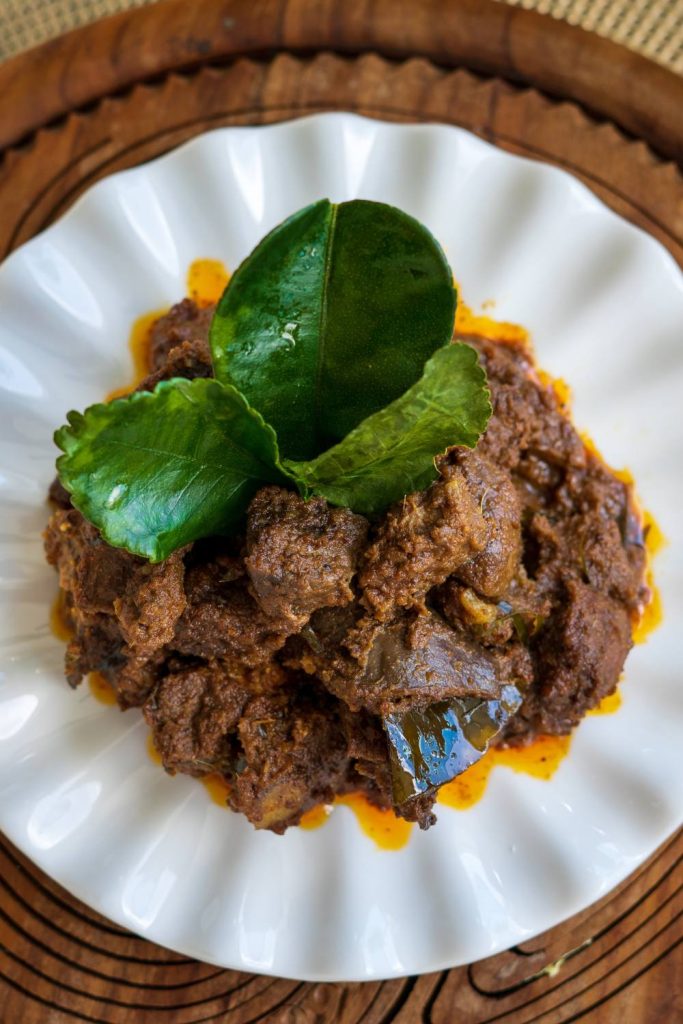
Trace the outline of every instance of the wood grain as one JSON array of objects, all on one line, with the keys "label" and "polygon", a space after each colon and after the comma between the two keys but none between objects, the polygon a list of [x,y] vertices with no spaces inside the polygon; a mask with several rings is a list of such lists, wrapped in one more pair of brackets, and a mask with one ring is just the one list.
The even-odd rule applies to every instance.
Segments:
[{"label": "wood grain", "polygon": [[3,98],[0,146],[12,144],[41,125],[98,100],[105,95],[166,73],[169,66],[188,72],[206,64],[283,51],[306,53],[328,50],[353,56],[378,51],[395,60],[405,60],[417,52],[440,68],[463,65],[536,87],[560,97],[573,99],[653,144],[665,154],[680,159],[683,155],[683,79],[634,52],[561,21],[491,0],[367,0],[359,4],[334,0],[254,0],[167,0],[161,15],[155,6],[130,11],[61,37],[0,66],[0,94]]},{"label": "wood grain", "polygon": [[[0,135],[0,255],[4,255],[56,219],[84,189],[103,176],[155,156],[202,131],[223,124],[268,123],[320,110],[347,109],[390,120],[455,122],[509,150],[552,162],[576,174],[613,208],[660,239],[683,266],[683,179],[677,166],[654,154],[649,142],[668,155],[683,154],[681,80],[622,49],[524,11],[480,0],[427,0],[305,4],[299,0],[200,0],[192,4],[173,1],[84,29],[0,68],[3,113]],[[412,1024],[557,1023],[584,1020],[597,1024],[676,1024],[683,1019],[683,903],[681,863],[683,838],[667,842],[648,864],[597,905],[527,945],[466,968],[384,983],[312,985],[225,971],[172,954],[124,932],[74,900],[4,842],[0,847],[0,1024],[72,1024],[77,1021],[125,1024],[269,1021],[278,1024]]]},{"label": "wood grain", "polygon": [[296,1024],[454,1024],[556,1024],[584,1019],[591,1024],[677,1024],[683,1017],[678,950],[683,939],[683,907],[680,872],[682,844],[674,839],[663,846],[647,865],[611,894],[579,916],[527,944],[468,967],[387,982],[342,985],[300,983],[222,970],[183,958],[125,932],[96,915],[40,873],[6,842],[0,843],[0,959],[3,1024],[70,1024],[77,1020],[109,1024],[198,1024],[202,1022]]}]

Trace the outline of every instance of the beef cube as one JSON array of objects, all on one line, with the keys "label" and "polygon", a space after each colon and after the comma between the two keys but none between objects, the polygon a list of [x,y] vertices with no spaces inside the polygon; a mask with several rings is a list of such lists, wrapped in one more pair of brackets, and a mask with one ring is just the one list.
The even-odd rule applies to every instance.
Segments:
[{"label": "beef cube", "polygon": [[356,712],[352,711],[341,701],[339,707],[341,724],[347,744],[347,750],[350,761],[349,786],[351,790],[364,789],[374,805],[386,809],[392,806],[392,787],[386,737],[380,718],[363,710]]},{"label": "beef cube", "polygon": [[137,387],[136,391],[153,391],[159,382],[175,378],[184,378],[188,379],[205,378],[213,376],[213,368],[210,351],[206,341],[199,339],[184,341],[170,350],[165,360],[159,367],[144,378]]},{"label": "beef cube", "polygon": [[213,771],[228,772],[234,760],[234,746],[231,739],[250,694],[239,671],[233,672],[215,662],[207,665],[175,672],[164,677],[144,706],[143,713],[152,730],[155,746],[167,771],[203,775]]},{"label": "beef cube", "polygon": [[162,369],[171,351],[186,342],[201,341],[207,343],[209,329],[215,306],[199,307],[192,299],[184,299],[171,308],[168,313],[156,320],[151,329],[150,336],[150,366],[153,371]]},{"label": "beef cube", "polygon": [[71,508],[64,510],[56,510],[50,518],[45,534],[46,559],[59,570],[60,586],[71,595],[71,603],[83,611],[113,613],[114,600],[123,592],[129,579],[144,562],[140,559],[121,549],[111,547],[102,540],[98,530],[84,519],[76,509]]},{"label": "beef cube", "polygon": [[150,657],[140,656],[124,646],[120,652],[121,664],[99,670],[109,682],[114,690],[118,704],[123,711],[131,707],[142,707],[157,685],[165,670],[166,660],[165,650],[159,651]]},{"label": "beef cube", "polygon": [[231,788],[229,803],[232,808],[245,814],[256,828],[266,828],[281,834],[290,825],[297,823],[305,811],[320,803],[330,801],[344,785],[348,764],[345,738],[336,713],[336,702],[324,694],[312,694],[298,688],[289,692],[262,696],[250,702],[237,727],[242,756]]},{"label": "beef cube", "polygon": [[565,586],[563,612],[554,618],[552,625],[540,635],[537,656],[539,732],[566,733],[580,721],[588,709],[596,706],[615,689],[627,654],[632,645],[630,618],[624,607],[611,598],[576,580],[568,580]]},{"label": "beef cube", "polygon": [[448,475],[438,480],[425,491],[411,494],[390,509],[379,527],[374,541],[366,551],[358,581],[363,593],[363,602],[377,619],[390,619],[394,609],[421,605],[428,590],[441,583],[483,548],[486,541],[487,526],[478,501],[473,494],[462,471],[449,467]]},{"label": "beef cube", "polygon": [[61,585],[66,595],[66,607],[74,633],[65,656],[66,675],[70,685],[76,686],[88,672],[100,671],[114,684],[121,707],[142,704],[157,679],[155,656],[173,638],[176,622],[185,607],[183,551],[176,552],[160,564],[154,565],[105,543],[96,529],[76,509],[54,511],[49,522],[45,539],[48,560],[58,568]]},{"label": "beef cube", "polygon": [[492,395],[493,413],[486,430],[477,447],[478,454],[489,459],[503,470],[515,470],[530,454],[551,466],[584,468],[586,463],[585,448],[560,402],[550,382],[540,381],[529,353],[520,345],[501,344],[487,339],[469,337],[464,339],[479,351],[482,363],[487,372]]},{"label": "beef cube", "polygon": [[460,454],[458,464],[464,474],[470,491],[478,502],[486,524],[486,537],[483,549],[473,558],[458,569],[456,575],[485,597],[501,597],[506,591],[519,569],[522,549],[521,524],[521,502],[508,474],[501,470],[489,460],[472,451]]},{"label": "beef cube", "polygon": [[347,509],[333,508],[319,497],[305,501],[296,494],[277,487],[260,489],[248,510],[245,566],[250,580],[250,590],[264,612],[280,622],[288,632],[297,632],[317,609],[345,604],[352,600],[351,581],[355,573],[360,549],[365,539],[368,525],[366,520]]},{"label": "beef cube", "polygon": [[137,656],[148,657],[172,641],[177,623],[187,604],[183,585],[185,573],[183,551],[179,549],[159,564],[143,564],[137,567],[122,590],[122,596],[114,599],[114,608],[124,640]]},{"label": "beef cube", "polygon": [[640,607],[644,597],[643,571],[645,563],[645,552],[642,546],[624,543],[618,522],[607,516],[599,508],[586,512],[568,514],[560,520],[554,521],[548,516],[538,512],[531,517],[526,530],[528,544],[533,544],[535,577],[545,587],[558,586],[561,581],[574,577],[622,603],[633,612]]},{"label": "beef cube", "polygon": [[234,560],[219,557],[209,562],[198,565],[188,571],[186,578],[187,607],[177,623],[171,646],[178,653],[206,658],[239,659],[249,668],[263,663],[285,644],[288,634],[281,620],[273,619],[264,612],[249,593],[244,579],[236,579]]},{"label": "beef cube", "polygon": [[67,645],[65,656],[65,673],[69,685],[75,688],[89,672],[100,671],[106,674],[121,667],[125,660],[122,636],[116,620],[113,616],[97,612],[88,612],[73,608],[68,616],[75,633]]},{"label": "beef cube", "polygon": [[487,651],[467,636],[452,629],[434,611],[421,614],[404,614],[389,624],[365,618],[350,628],[341,643],[347,654],[326,650],[324,637],[317,633],[314,640],[308,639],[309,651],[299,656],[298,664],[303,670],[317,675],[327,688],[341,699],[354,711],[365,709],[377,715],[384,715],[406,701],[424,704],[454,697],[477,697],[488,700],[498,698],[504,685],[510,682],[524,683],[531,678],[531,664],[527,652],[518,644],[502,652]]}]

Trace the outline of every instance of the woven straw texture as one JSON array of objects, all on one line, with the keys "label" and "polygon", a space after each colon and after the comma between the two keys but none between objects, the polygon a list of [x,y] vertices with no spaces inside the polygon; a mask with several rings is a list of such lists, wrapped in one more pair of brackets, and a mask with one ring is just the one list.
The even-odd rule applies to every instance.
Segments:
[{"label": "woven straw texture", "polygon": [[[556,17],[608,37],[617,42],[630,47],[676,71],[683,74],[683,0],[499,0]],[[110,14],[156,0],[0,0],[0,61],[62,33]]]}]

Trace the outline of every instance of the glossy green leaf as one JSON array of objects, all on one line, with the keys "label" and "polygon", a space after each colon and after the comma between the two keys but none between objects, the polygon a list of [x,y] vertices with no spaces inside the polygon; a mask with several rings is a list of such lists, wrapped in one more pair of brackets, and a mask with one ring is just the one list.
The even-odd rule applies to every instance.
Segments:
[{"label": "glossy green leaf", "polygon": [[520,707],[523,699],[521,692],[516,686],[509,684],[503,687],[500,699],[487,701],[476,698],[453,699],[388,715],[383,721],[388,743],[394,803],[399,807],[404,807],[416,798],[431,791],[454,778],[480,759],[487,750],[490,743]]},{"label": "glossy green leaf", "polygon": [[74,506],[99,529],[107,542],[157,562],[179,547],[203,536],[228,532],[238,525],[252,496],[265,481],[281,481],[275,433],[236,390],[214,381],[175,379],[158,384],[154,392],[140,392],[114,402],[92,406],[83,413],[69,412],[67,425],[56,432],[55,441],[64,453],[56,462],[60,480],[71,495]]},{"label": "glossy green leaf", "polygon": [[485,373],[479,363],[476,351],[469,345],[457,343],[437,351],[426,364],[422,378],[393,403],[366,419],[338,444],[310,462],[300,463],[285,460],[285,466],[297,482],[303,494],[320,494],[333,504],[347,506],[362,514],[373,515],[408,493],[424,488],[436,477],[435,456],[451,445],[474,446],[487,424],[491,408]]},{"label": "glossy green leaf", "polygon": [[217,379],[235,385],[276,430],[282,455],[297,460],[311,459],[342,438],[364,419],[395,400],[420,378],[426,360],[451,339],[456,299],[451,271],[438,243],[424,226],[402,211],[388,205],[360,200],[336,205],[325,199],[296,213],[267,236],[236,271],[218,304],[209,335]]}]

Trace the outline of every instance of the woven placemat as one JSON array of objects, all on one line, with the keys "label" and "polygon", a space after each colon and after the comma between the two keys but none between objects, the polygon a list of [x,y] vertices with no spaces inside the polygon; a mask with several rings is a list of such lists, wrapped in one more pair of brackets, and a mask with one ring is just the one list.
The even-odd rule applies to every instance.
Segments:
[{"label": "woven placemat", "polygon": [[[536,10],[608,37],[614,41],[630,47],[676,71],[683,74],[683,0],[500,0],[514,5]],[[72,29],[113,13],[157,0],[0,0],[0,61]]]}]

